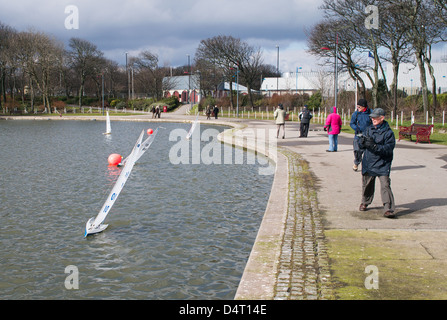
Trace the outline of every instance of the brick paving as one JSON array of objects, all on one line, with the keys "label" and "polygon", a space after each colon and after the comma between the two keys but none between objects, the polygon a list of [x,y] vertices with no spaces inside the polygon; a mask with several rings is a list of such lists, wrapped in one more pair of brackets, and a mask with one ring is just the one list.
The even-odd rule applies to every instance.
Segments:
[{"label": "brick paving", "polygon": [[324,231],[318,206],[314,180],[305,161],[297,154],[293,152],[282,150],[283,154],[288,158],[289,166],[289,185],[288,208],[283,241],[281,249],[274,295],[274,300],[319,300],[332,299],[331,278],[329,267],[329,260],[325,243]]}]

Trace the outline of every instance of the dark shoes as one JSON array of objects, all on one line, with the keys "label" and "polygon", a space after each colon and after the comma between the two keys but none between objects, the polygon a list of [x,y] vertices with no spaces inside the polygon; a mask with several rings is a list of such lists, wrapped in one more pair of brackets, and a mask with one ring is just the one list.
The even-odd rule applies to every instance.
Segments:
[{"label": "dark shoes", "polygon": [[[395,218],[396,216],[396,214],[392,211],[387,211],[384,213],[384,217],[391,218]],[[366,211],[367,209],[367,205],[362,203],[361,205],[360,203],[359,210],[362,211]]]},{"label": "dark shoes", "polygon": [[388,211],[384,213],[384,217],[391,218],[395,218],[396,216],[394,212],[392,211]]}]

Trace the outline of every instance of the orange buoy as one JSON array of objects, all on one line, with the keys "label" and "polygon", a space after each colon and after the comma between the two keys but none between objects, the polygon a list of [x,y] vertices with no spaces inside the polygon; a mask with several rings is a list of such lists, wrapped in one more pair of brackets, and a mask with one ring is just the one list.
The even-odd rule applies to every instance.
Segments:
[{"label": "orange buoy", "polygon": [[109,165],[118,165],[120,162],[121,164],[122,156],[118,154],[110,154],[108,158],[108,161]]},{"label": "orange buoy", "polygon": [[152,129],[148,129],[147,132],[148,135],[150,135],[154,132],[153,131]]}]

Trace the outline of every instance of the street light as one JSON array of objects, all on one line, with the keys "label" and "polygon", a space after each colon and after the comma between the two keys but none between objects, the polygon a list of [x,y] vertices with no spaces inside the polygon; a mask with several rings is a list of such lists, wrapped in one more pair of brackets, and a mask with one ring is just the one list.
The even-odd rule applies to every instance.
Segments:
[{"label": "street light", "polygon": [[[335,107],[337,107],[337,103],[338,87],[338,58],[337,60],[338,54],[338,34],[336,34],[335,53],[334,59],[335,59],[334,81],[334,91],[335,99],[334,103]],[[321,50],[330,50],[330,48],[328,47],[322,47]]]},{"label": "street light", "polygon": [[189,101],[190,89],[191,91],[190,87],[191,89],[190,80],[191,75],[190,64],[190,56],[191,55],[187,54],[188,60],[188,88],[187,103],[187,105]]},{"label": "street light", "polygon": [[[238,75],[239,71],[238,69],[238,65],[236,65],[236,82],[237,96],[237,100],[236,109],[237,119],[239,116],[239,94]],[[234,70],[234,68],[230,68],[230,70]],[[232,81],[231,79],[230,81]]]},{"label": "street light", "polygon": [[298,96],[298,75],[299,69],[302,69],[302,67],[297,67],[296,70],[296,93]]},{"label": "street light", "polygon": [[102,83],[102,115],[104,115],[104,72],[101,73]]},{"label": "street light", "polygon": [[127,83],[128,93],[127,100],[127,104],[130,97],[130,85],[129,83],[130,81],[128,69],[128,52],[125,52],[126,62],[126,67]]},{"label": "street light", "polygon": [[278,83],[279,81],[279,76],[278,78],[279,74],[279,45],[276,45],[277,51],[277,93],[278,95],[279,87]]}]

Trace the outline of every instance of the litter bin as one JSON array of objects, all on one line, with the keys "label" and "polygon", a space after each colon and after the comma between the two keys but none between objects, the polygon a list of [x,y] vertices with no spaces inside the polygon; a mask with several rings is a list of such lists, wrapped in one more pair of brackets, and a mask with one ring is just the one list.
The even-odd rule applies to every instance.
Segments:
[{"label": "litter bin", "polygon": [[163,112],[167,112],[167,106],[163,106]]}]

